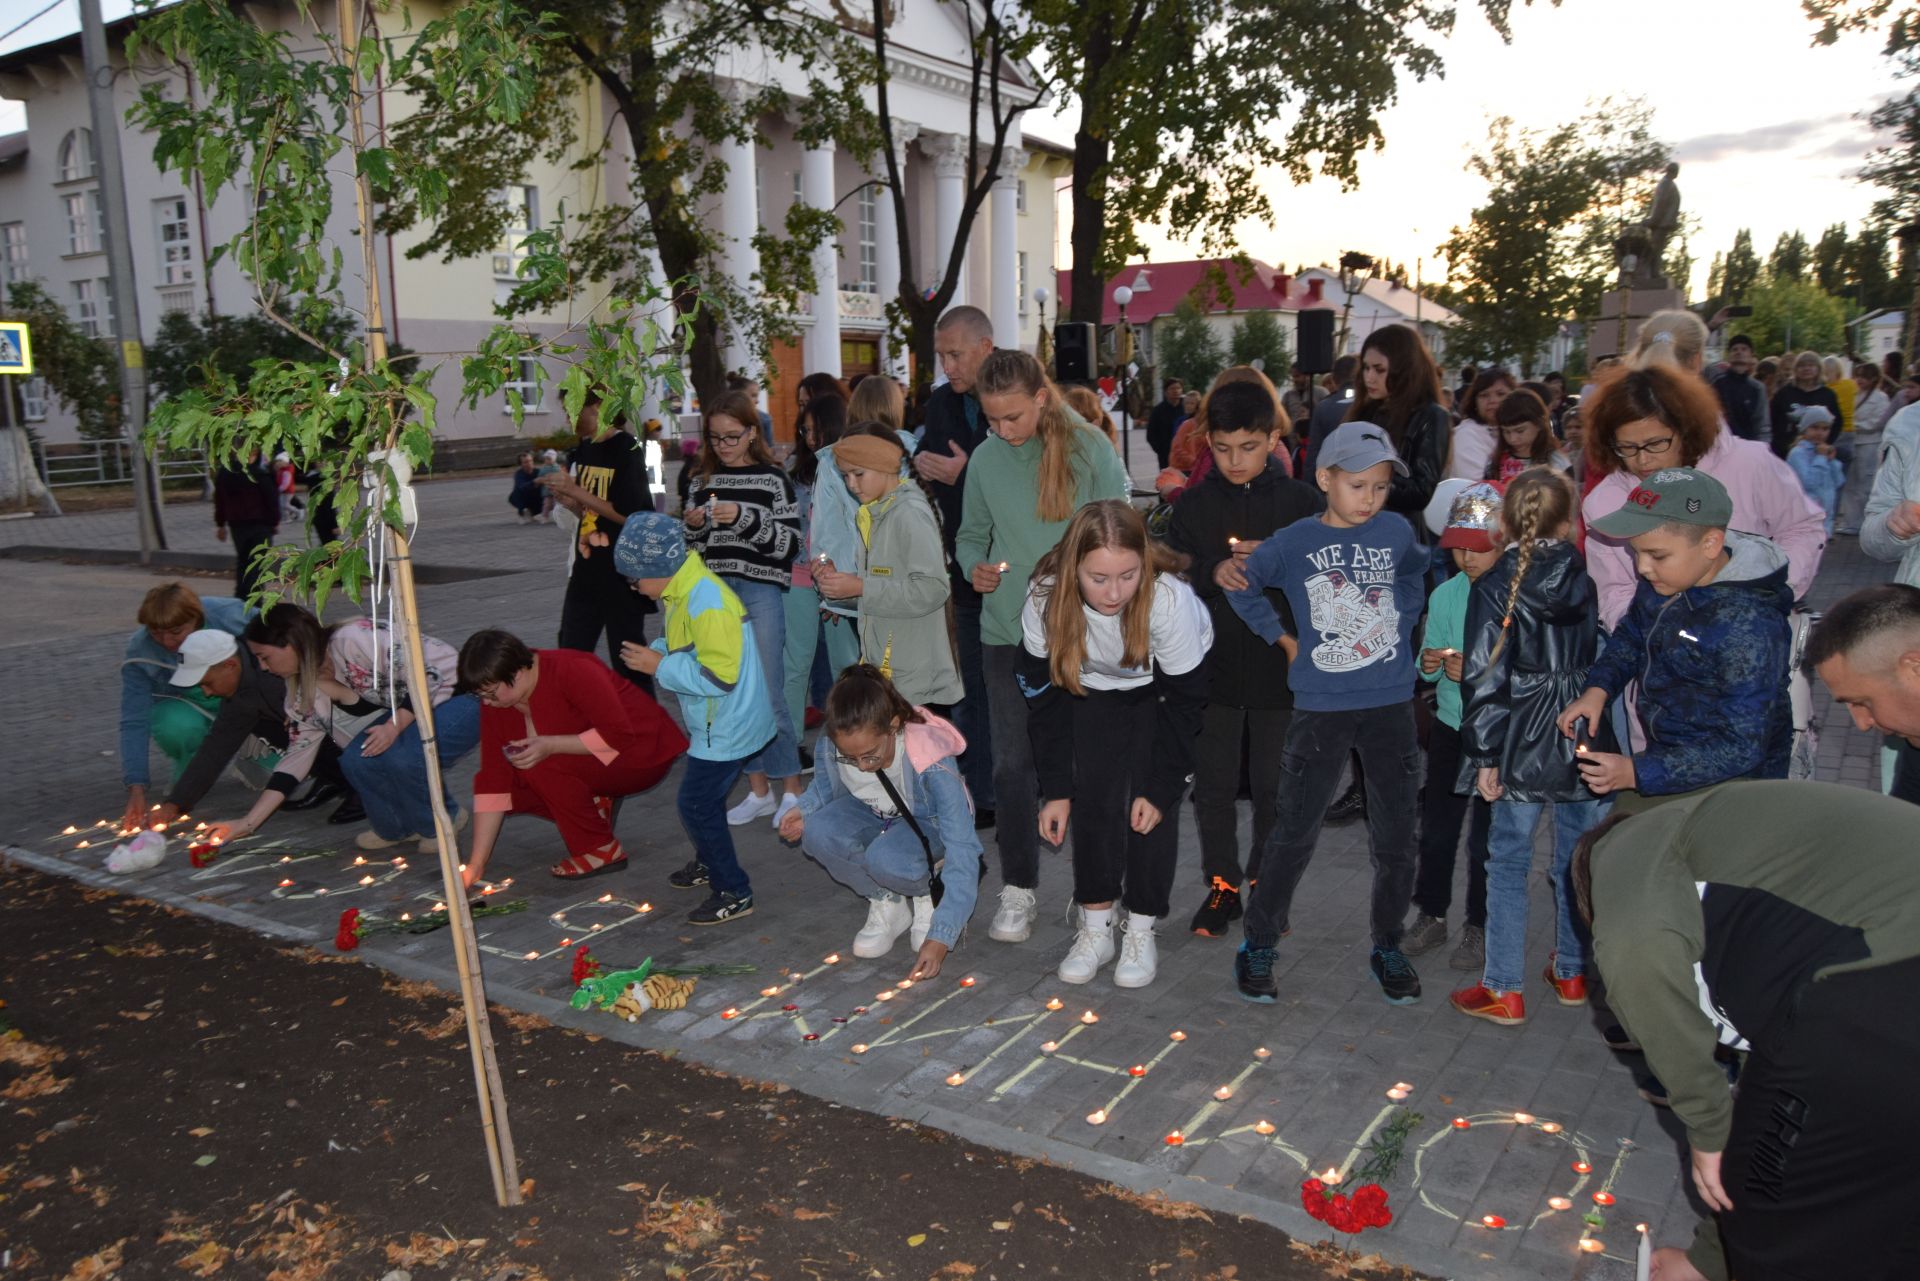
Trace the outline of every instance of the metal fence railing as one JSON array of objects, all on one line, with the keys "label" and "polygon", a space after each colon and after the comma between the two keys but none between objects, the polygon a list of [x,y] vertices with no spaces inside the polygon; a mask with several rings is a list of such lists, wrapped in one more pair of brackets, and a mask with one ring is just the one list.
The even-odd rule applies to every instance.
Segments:
[{"label": "metal fence railing", "polygon": [[[125,441],[64,446],[49,450],[36,441],[34,450],[43,480],[50,489],[128,483],[132,477],[133,452]],[[157,464],[162,484],[176,479],[201,480],[207,475],[204,454],[197,452],[159,454]]]}]

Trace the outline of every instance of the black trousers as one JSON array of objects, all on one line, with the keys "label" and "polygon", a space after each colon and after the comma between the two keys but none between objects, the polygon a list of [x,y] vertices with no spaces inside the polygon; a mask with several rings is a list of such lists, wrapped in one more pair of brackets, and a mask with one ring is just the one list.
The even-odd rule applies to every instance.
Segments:
[{"label": "black trousers", "polygon": [[977,809],[995,809],[997,804],[994,776],[994,743],[981,636],[982,598],[962,576],[953,572],[951,579],[956,649],[964,693],[962,700],[953,706],[951,719],[968,743],[960,759],[960,766]]},{"label": "black trousers", "polygon": [[[1204,876],[1210,886],[1216,878],[1238,889],[1259,875],[1263,852],[1275,826],[1283,754],[1292,709],[1248,709],[1209,703],[1195,749],[1194,797]],[[1237,840],[1238,816],[1237,800],[1243,744],[1246,750],[1253,816],[1252,841],[1243,871]]]},{"label": "black trousers", "polygon": [[234,547],[236,559],[235,595],[244,601],[254,594],[260,574],[252,562],[258,548],[271,543],[277,530],[277,524],[236,523],[228,526],[229,537]]},{"label": "black trousers", "polygon": [[1920,957],[1805,984],[1758,1036],[1740,1079],[1730,1140],[1723,1158],[1722,1180],[1735,1210],[1717,1216],[1732,1275],[1742,1281],[1907,1281],[1920,1276],[1920,1219],[1912,1211],[1920,1192],[1920,1169],[1912,1154],[1914,1136],[1920,1133],[1920,1098],[1911,1087],[1912,1066],[1920,1054],[1920,1010],[1912,998],[1920,977]]},{"label": "black trousers", "polygon": [[1415,817],[1420,767],[1412,701],[1382,707],[1342,711],[1294,710],[1283,756],[1281,789],[1276,827],[1263,858],[1262,875],[1247,905],[1244,923],[1246,941],[1253,947],[1273,947],[1289,929],[1293,895],[1313,855],[1326,809],[1339,782],[1349,751],[1357,751],[1368,772],[1367,818],[1373,868],[1371,931],[1376,948],[1397,948],[1403,933],[1415,870]]},{"label": "black trousers", "polygon": [[1896,762],[1890,793],[1895,798],[1920,805],[1920,750],[1899,736],[1891,736],[1886,740],[1896,753]]},{"label": "black trousers", "polygon": [[620,647],[626,640],[645,645],[644,622],[651,608],[646,598],[630,589],[624,580],[585,572],[577,564],[564,597],[557,646],[589,653],[597,651],[603,633],[606,639],[610,667],[650,695],[655,691],[651,677],[627,667],[620,659]]},{"label": "black trousers", "polygon": [[1483,929],[1486,922],[1486,876],[1491,806],[1477,794],[1459,795],[1453,792],[1462,757],[1460,732],[1435,718],[1430,729],[1416,878],[1412,901],[1421,913],[1444,919],[1451,905],[1455,868],[1463,820],[1467,822],[1468,877],[1465,916],[1466,923]]},{"label": "black trousers", "polygon": [[1176,867],[1180,803],[1169,804],[1155,829],[1143,835],[1131,829],[1133,800],[1144,793],[1160,703],[1152,685],[1121,691],[1091,690],[1073,702],[1074,772],[1070,823],[1075,902],[1083,904],[1119,901],[1127,911],[1154,917],[1166,916]]}]

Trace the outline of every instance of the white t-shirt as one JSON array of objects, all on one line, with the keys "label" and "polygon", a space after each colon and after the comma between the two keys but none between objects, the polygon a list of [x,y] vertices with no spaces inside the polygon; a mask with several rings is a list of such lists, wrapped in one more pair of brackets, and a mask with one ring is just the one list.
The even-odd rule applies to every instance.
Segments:
[{"label": "white t-shirt", "polygon": [[[835,749],[836,763],[840,771],[842,780],[852,794],[876,814],[885,817],[897,815],[898,810],[881,783],[879,773],[866,771],[853,764],[839,763],[837,749]],[[905,788],[904,777],[905,751],[903,742],[896,735],[893,762],[884,771],[897,792],[904,798]]]},{"label": "white t-shirt", "polygon": [[[1081,676],[1083,688],[1103,690],[1125,690],[1151,683],[1153,662],[1171,675],[1185,674],[1200,666],[1214,641],[1210,612],[1185,582],[1169,573],[1157,576],[1151,613],[1148,663],[1136,668],[1122,664],[1125,649],[1121,617],[1105,615],[1083,606],[1086,657]],[[1050,651],[1044,629],[1041,601],[1043,592],[1051,587],[1051,579],[1036,582],[1023,605],[1022,622],[1024,646],[1037,657],[1046,657]]]},{"label": "white t-shirt", "polygon": [[1495,451],[1498,440],[1498,428],[1466,418],[1454,427],[1451,439],[1451,449],[1446,478],[1474,480],[1482,479]]}]

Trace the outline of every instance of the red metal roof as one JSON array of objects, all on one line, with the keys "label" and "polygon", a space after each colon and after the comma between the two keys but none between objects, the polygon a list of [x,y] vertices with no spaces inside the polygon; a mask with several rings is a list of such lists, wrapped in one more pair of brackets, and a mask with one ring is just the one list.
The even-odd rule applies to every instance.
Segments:
[{"label": "red metal roof", "polygon": [[[1251,276],[1243,279],[1244,269],[1228,259],[1211,259],[1156,263],[1130,263],[1105,282],[1102,324],[1112,324],[1118,321],[1118,308],[1113,299],[1114,290],[1123,284],[1135,290],[1127,315],[1137,325],[1172,313],[1182,301],[1195,296],[1195,288],[1204,286],[1196,300],[1205,312],[1292,311],[1333,308],[1334,304],[1324,296],[1324,282],[1318,278],[1302,282],[1260,260],[1250,260]],[[1072,284],[1070,271],[1056,272],[1061,316],[1068,314],[1071,306]],[[1217,269],[1223,273],[1232,293],[1232,305],[1223,305],[1215,282],[1208,277]],[[1143,272],[1150,288],[1142,290],[1138,282]]]}]

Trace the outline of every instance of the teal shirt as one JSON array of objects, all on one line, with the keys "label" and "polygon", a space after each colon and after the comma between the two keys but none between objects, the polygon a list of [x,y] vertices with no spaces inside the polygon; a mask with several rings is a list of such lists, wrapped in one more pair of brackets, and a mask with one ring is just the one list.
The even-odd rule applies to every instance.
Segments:
[{"label": "teal shirt", "polygon": [[[962,522],[956,538],[955,558],[962,577],[970,577],[975,564],[1005,562],[1009,565],[998,588],[983,598],[981,631],[984,645],[1019,645],[1023,639],[1020,617],[1028,583],[1039,560],[1058,543],[1070,520],[1044,521],[1038,517],[1037,475],[1043,448],[1037,435],[1017,448],[993,435],[971,455],[965,476]],[[1095,500],[1130,498],[1131,482],[1112,443],[1091,428],[1079,426],[1074,441],[1075,509]]]},{"label": "teal shirt", "polygon": [[[1425,648],[1464,651],[1464,627],[1472,580],[1464,572],[1457,572],[1430,593],[1427,622],[1423,642]],[[1459,731],[1462,722],[1463,700],[1460,683],[1447,677],[1443,665],[1431,673],[1421,672],[1422,679],[1437,685],[1437,717],[1448,727]]]}]

